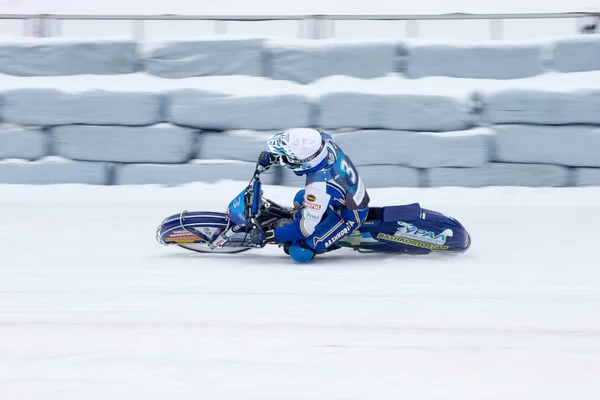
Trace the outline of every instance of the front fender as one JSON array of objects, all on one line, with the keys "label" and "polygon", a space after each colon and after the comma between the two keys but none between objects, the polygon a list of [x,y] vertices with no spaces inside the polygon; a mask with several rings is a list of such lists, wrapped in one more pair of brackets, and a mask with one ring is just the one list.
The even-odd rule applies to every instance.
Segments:
[{"label": "front fender", "polygon": [[172,215],[164,219],[156,231],[156,238],[158,242],[164,245],[198,243],[205,243],[214,240],[228,226],[229,220],[225,213],[195,211],[191,212],[185,211],[181,213]]}]

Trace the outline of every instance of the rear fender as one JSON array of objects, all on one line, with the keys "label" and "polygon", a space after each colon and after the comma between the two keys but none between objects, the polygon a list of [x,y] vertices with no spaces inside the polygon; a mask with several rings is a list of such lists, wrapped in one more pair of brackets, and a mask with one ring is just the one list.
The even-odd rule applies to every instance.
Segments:
[{"label": "rear fender", "polygon": [[415,203],[406,205],[398,206],[390,206],[382,208],[382,214],[381,218],[382,222],[410,221],[412,221],[420,219],[422,214],[422,210],[419,203]]},{"label": "rear fender", "polygon": [[367,219],[356,235],[360,234],[360,247],[380,251],[388,251],[415,254],[426,254],[432,251],[445,251],[464,252],[470,247],[470,236],[460,222],[453,218],[435,211],[421,208],[418,203],[408,205],[402,206],[384,207],[372,215],[379,214],[379,220]]}]

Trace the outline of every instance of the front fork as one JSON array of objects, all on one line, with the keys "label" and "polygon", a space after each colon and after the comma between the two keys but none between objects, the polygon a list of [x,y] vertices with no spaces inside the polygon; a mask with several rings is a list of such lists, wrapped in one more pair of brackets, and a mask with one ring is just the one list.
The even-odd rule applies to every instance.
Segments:
[{"label": "front fork", "polygon": [[[261,229],[255,217],[244,225],[237,225],[231,226],[231,220],[228,220],[227,227],[223,231],[217,238],[212,241],[207,241],[209,247],[213,250],[216,248],[221,247],[229,241],[236,233],[240,232],[241,229],[246,228],[246,235],[251,235],[252,229]],[[244,240],[243,247],[258,248],[263,247],[262,245],[254,243],[252,240],[248,241]]]},{"label": "front fork", "polygon": [[[264,234],[264,227],[283,220],[280,218],[267,219],[261,223],[257,219],[260,215],[260,210],[255,217],[249,219],[249,221],[244,225],[240,225],[230,226],[232,220],[228,220],[228,225],[220,235],[216,239],[211,242],[209,240],[209,247],[212,249],[223,246],[226,243],[237,233],[242,229],[246,227],[246,232],[250,233],[254,228],[260,231],[259,235]],[[292,209],[285,209],[290,213],[291,217],[290,219],[284,218],[285,223],[278,225],[280,226],[284,225],[292,221],[295,217],[298,210]],[[265,246],[262,244],[257,244],[251,241],[244,243],[244,247],[261,248]],[[271,205],[270,201],[266,200],[264,206],[268,209]],[[277,205],[277,207],[283,208]]]},{"label": "front fork", "polygon": [[[213,251],[216,248],[221,247],[225,244],[237,233],[245,226],[243,225],[236,225],[230,228],[230,219],[226,228],[215,240],[209,242],[208,245]],[[244,243],[243,247],[260,247],[258,246],[252,246],[251,243]]]}]

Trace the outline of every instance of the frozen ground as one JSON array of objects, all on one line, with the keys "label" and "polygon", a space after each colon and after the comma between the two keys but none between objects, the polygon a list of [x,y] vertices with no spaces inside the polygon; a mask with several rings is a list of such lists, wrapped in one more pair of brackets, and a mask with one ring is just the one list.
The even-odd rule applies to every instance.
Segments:
[{"label": "frozen ground", "polygon": [[[243,185],[224,183],[213,185],[194,184],[181,187],[0,186],[0,213],[0,400],[160,399],[367,399],[588,400],[600,398],[600,264],[597,257],[600,198],[600,188],[555,189],[499,188],[388,189],[371,191],[374,205],[415,202],[452,215],[463,222],[474,238],[470,252],[456,257],[409,257],[364,255],[349,251],[334,252],[309,265],[294,264],[276,249],[225,256],[198,255],[160,245],[154,241],[155,228],[165,216],[183,210],[221,210]],[[290,200],[293,189],[266,188],[273,200]]]}]

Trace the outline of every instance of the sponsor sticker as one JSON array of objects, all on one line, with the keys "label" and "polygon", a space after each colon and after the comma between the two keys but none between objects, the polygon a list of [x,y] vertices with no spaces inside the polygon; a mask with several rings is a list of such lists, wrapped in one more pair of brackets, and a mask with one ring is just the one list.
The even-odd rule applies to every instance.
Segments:
[{"label": "sponsor sticker", "polygon": [[335,155],[331,149],[328,149],[327,164],[328,166],[334,164],[336,159]]},{"label": "sponsor sticker", "polygon": [[165,238],[165,242],[170,243],[192,243],[200,241],[202,241],[202,239],[194,235],[188,234],[189,235],[180,234],[176,234],[178,235],[173,235],[167,238]]},{"label": "sponsor sticker", "polygon": [[308,210],[306,210],[306,212],[304,214],[305,217],[310,219],[319,220],[321,219],[321,216],[312,213]]},{"label": "sponsor sticker", "polygon": [[218,247],[225,243],[228,240],[224,237],[220,236],[212,242],[212,245]]},{"label": "sponsor sticker", "polygon": [[165,239],[166,244],[167,243],[194,243],[198,241],[200,241],[192,238],[169,238]]},{"label": "sponsor sticker", "polygon": [[442,245],[446,243],[447,238],[453,236],[453,232],[451,229],[447,229],[440,233],[441,234],[436,234],[433,232],[421,229],[419,229],[415,226],[411,224],[400,221],[398,223],[399,226],[396,233],[393,235],[408,238],[416,238],[422,241],[429,243],[438,245]]},{"label": "sponsor sticker", "polygon": [[196,242],[203,241],[203,239],[185,230],[176,230],[178,231],[171,232],[168,237],[165,238],[164,241],[170,243],[192,243]]},{"label": "sponsor sticker", "polygon": [[377,238],[389,241],[422,248],[433,250],[445,250],[449,249],[449,246],[445,246],[428,243],[418,240],[403,237],[399,236],[391,235],[383,233],[378,233]]},{"label": "sponsor sticker", "polygon": [[304,206],[311,209],[315,210],[319,210],[321,209],[321,205],[305,201],[303,202],[303,206]]},{"label": "sponsor sticker", "polygon": [[361,178],[359,176],[358,184],[358,188],[356,193],[353,197],[353,199],[357,205],[360,205],[363,200],[364,199],[366,190]]},{"label": "sponsor sticker", "polygon": [[352,227],[355,223],[352,221],[348,221],[345,227],[325,243],[325,247],[328,248],[340,239],[346,235],[351,232]]},{"label": "sponsor sticker", "polygon": [[308,194],[307,196],[307,200],[310,202],[312,202],[316,201],[316,196],[313,194]]},{"label": "sponsor sticker", "polygon": [[206,227],[202,227],[200,228],[196,228],[197,231],[209,238],[210,238],[220,233],[220,229],[218,228]]},{"label": "sponsor sticker", "polygon": [[197,237],[197,236],[187,231],[175,231],[170,234],[169,237]]},{"label": "sponsor sticker", "polygon": [[347,243],[352,246],[359,246],[361,243],[363,236],[364,235],[370,235],[367,233],[363,234],[363,233],[356,231],[343,238],[339,241]]}]

